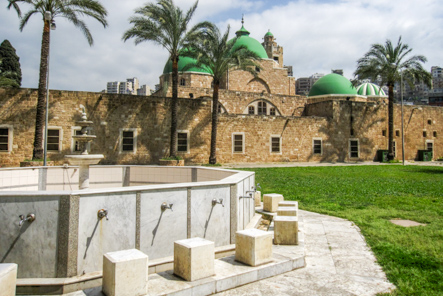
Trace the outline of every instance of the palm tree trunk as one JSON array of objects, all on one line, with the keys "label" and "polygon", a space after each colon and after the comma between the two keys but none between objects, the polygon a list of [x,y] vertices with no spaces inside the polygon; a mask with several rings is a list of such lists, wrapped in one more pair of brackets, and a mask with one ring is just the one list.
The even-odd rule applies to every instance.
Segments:
[{"label": "palm tree trunk", "polygon": [[176,157],[177,129],[177,112],[178,90],[178,56],[176,57],[172,57],[172,92],[171,115],[171,125],[170,146],[170,157]]},{"label": "palm tree trunk", "polygon": [[393,160],[395,156],[394,149],[393,140],[394,142],[394,93],[393,89],[394,87],[393,83],[389,83],[388,86],[389,89],[388,94],[388,142],[389,140],[388,147],[388,160]]},{"label": "palm tree trunk", "polygon": [[217,163],[216,156],[216,149],[217,135],[218,113],[218,106],[219,88],[220,82],[218,81],[214,81],[213,98],[212,122],[211,136],[210,151],[209,164],[215,164]]},{"label": "palm tree trunk", "polygon": [[41,56],[39,78],[37,103],[36,114],[35,133],[33,151],[33,160],[43,158],[43,129],[45,122],[45,101],[47,77],[48,63],[49,48],[50,40],[50,25],[49,21],[44,21],[44,28],[42,37],[41,50]]}]

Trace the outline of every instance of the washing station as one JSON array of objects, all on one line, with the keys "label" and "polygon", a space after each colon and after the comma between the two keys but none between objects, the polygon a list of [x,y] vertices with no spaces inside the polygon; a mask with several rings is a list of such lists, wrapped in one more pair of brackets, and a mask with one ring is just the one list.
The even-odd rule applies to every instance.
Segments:
[{"label": "washing station", "polygon": [[[89,169],[89,189],[76,189],[84,183],[79,177],[82,173],[81,163],[69,155],[68,160],[74,165],[54,167],[14,168],[0,168],[0,263],[18,263],[17,294],[61,294],[101,284],[103,254],[120,250],[137,249],[148,255],[150,262],[150,272],[158,272],[171,267],[174,241],[196,237],[201,237],[215,242],[215,247],[226,251],[235,242],[235,232],[246,228],[254,216],[254,201],[250,192],[255,186],[255,174],[250,172],[198,167],[171,167],[126,165],[106,166],[92,165]],[[85,116],[82,124],[89,125]],[[85,141],[93,138],[82,136]]]}]

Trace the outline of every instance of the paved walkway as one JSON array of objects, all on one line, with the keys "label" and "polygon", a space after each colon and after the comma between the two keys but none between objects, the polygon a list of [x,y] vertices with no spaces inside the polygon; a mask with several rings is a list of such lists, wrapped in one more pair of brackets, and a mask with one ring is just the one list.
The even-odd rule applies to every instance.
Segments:
[{"label": "paved walkway", "polygon": [[300,218],[304,223],[306,262],[306,267],[220,293],[216,295],[294,295],[323,295],[327,296],[338,295],[342,296],[349,295],[376,295],[377,293],[388,292],[395,289],[394,285],[388,282],[385,275],[365,241],[358,228],[352,222],[338,218],[300,210]]}]

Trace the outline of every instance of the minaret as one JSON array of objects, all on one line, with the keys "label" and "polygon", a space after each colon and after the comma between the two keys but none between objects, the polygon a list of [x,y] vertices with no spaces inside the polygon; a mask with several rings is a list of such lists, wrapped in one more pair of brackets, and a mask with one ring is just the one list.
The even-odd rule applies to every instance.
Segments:
[{"label": "minaret", "polygon": [[275,61],[279,64],[279,67],[283,68],[283,47],[278,45],[277,46],[276,39],[269,29],[268,31],[264,36],[264,41],[262,44],[267,54],[269,59],[273,59]]}]

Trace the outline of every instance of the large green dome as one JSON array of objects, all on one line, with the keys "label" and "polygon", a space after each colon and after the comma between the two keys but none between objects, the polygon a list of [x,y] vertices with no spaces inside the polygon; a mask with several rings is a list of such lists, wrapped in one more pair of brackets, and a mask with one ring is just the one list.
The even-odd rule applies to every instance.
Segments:
[{"label": "large green dome", "polygon": [[[233,48],[236,48],[242,45],[243,45],[248,49],[251,51],[255,52],[261,59],[268,59],[268,56],[262,44],[255,39],[251,37],[249,37],[250,32],[245,29],[243,25],[240,30],[236,32],[237,38],[235,42],[235,44]],[[232,42],[235,39],[231,39]]]},{"label": "large green dome", "polygon": [[[196,61],[195,59],[188,57],[180,57],[178,63],[178,72],[184,72],[183,70],[188,64],[195,63]],[[187,69],[185,72],[194,72],[208,74],[212,75],[214,73],[208,69],[202,69],[194,67]],[[172,61],[169,59],[166,64],[164,68],[163,73],[164,74],[172,73]]]},{"label": "large green dome", "polygon": [[364,83],[357,87],[357,92],[359,95],[370,96],[387,96],[384,91],[384,90],[380,88],[381,87],[373,83]]},{"label": "large green dome", "polygon": [[346,95],[357,95],[356,89],[348,79],[338,74],[333,73],[324,76],[317,81],[312,87],[310,91],[308,96],[314,96],[335,94]]}]

